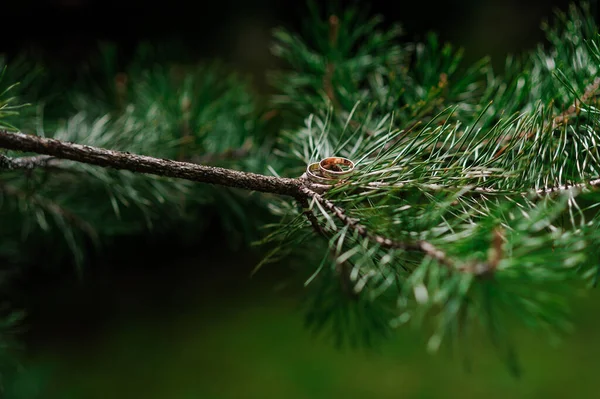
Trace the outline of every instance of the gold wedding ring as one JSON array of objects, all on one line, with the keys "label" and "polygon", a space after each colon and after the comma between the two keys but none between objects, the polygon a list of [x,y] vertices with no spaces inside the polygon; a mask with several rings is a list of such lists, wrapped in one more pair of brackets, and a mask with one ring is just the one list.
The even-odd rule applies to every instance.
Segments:
[{"label": "gold wedding ring", "polygon": [[318,165],[320,171],[323,176],[330,178],[337,179],[341,179],[350,176],[354,172],[355,164],[350,160],[346,158],[340,157],[329,157],[320,161]]},{"label": "gold wedding ring", "polygon": [[314,183],[325,185],[333,185],[342,181],[353,173],[356,165],[349,159],[341,157],[329,157],[318,162],[312,163],[307,166],[306,173],[307,178]]},{"label": "gold wedding ring", "polygon": [[335,183],[338,179],[323,177],[321,174],[319,164],[317,161],[316,163],[312,163],[308,166],[306,170],[306,174],[309,180],[310,180],[314,183],[330,185]]}]

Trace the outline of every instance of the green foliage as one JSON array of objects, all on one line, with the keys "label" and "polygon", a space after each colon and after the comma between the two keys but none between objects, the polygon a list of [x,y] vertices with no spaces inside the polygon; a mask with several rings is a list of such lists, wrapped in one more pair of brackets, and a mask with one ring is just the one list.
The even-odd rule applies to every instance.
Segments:
[{"label": "green foliage", "polygon": [[[63,95],[62,107],[73,112],[68,118],[52,119],[39,110],[35,130],[39,134],[67,141],[173,159],[191,160],[239,169],[264,172],[263,153],[259,146],[267,137],[258,131],[261,124],[257,103],[246,79],[231,73],[221,64],[178,66],[157,65],[145,70],[139,67],[140,61],[134,60],[129,70],[118,73],[103,95],[92,89],[94,81],[81,80],[74,90]],[[151,228],[168,228],[187,219],[195,219],[212,207],[217,207],[224,223],[229,225],[234,244],[252,239],[255,229],[241,210],[243,204],[259,201],[248,194],[159,177],[136,175],[130,172],[109,170],[66,161],[56,161],[48,168],[38,168],[23,173],[19,170],[2,171],[2,198],[0,234],[0,256],[14,263],[32,263],[39,255],[38,249],[41,243],[57,259],[45,258],[51,263],[65,260],[65,255],[73,258],[78,267],[82,265],[86,253],[94,246],[122,235],[139,234]],[[109,74],[118,70],[114,47],[102,47],[98,57],[103,59],[101,72]],[[15,105],[5,100],[7,113],[2,116],[17,118]],[[30,121],[22,121],[19,126],[34,128]],[[61,248],[68,249],[71,255],[61,253]],[[203,226],[195,225],[193,235]],[[244,148],[243,155],[232,152]],[[6,156],[22,155],[7,151]],[[50,125],[54,130],[47,131],[45,125]],[[251,149],[254,157],[246,156]]]},{"label": "green foliage", "polygon": [[0,91],[0,129],[15,130],[17,129],[8,121],[12,118],[18,115],[18,110],[26,104],[14,104],[16,98],[8,96],[12,94],[12,91],[19,83],[13,83],[6,87],[4,87],[3,81],[5,77],[7,67],[0,61],[0,89],[3,91]]},{"label": "green foliage", "polygon": [[[44,100],[21,96],[36,103],[35,114],[16,115],[15,98],[0,99],[0,124],[16,123],[18,127],[67,141],[173,159],[179,159],[280,176],[300,177],[308,164],[336,154],[354,160],[358,171],[346,182],[322,194],[364,230],[342,219],[315,198],[307,204],[294,204],[287,198],[260,197],[231,190],[59,161],[44,169],[0,171],[0,256],[14,264],[33,261],[39,252],[22,248],[66,248],[80,267],[89,249],[122,234],[139,234],[151,228],[169,229],[188,220],[193,229],[208,221],[205,209],[214,209],[235,238],[249,243],[263,223],[268,232],[258,243],[270,247],[261,265],[293,256],[301,260],[307,283],[307,325],[316,331],[328,330],[339,344],[370,344],[390,335],[394,328],[411,322],[429,332],[428,349],[435,351],[444,343],[462,343],[477,325],[485,329],[514,372],[519,371],[513,345],[506,327],[512,318],[553,338],[570,329],[567,299],[584,285],[595,285],[600,272],[598,215],[595,209],[600,197],[589,182],[599,178],[597,76],[600,54],[599,32],[586,5],[557,14],[555,25],[544,25],[549,44],[507,59],[502,75],[494,71],[488,58],[465,66],[461,52],[430,34],[424,43],[399,43],[400,27],[382,29],[380,18],[365,19],[356,7],[323,19],[317,6],[311,2],[308,32],[303,37],[280,28],[274,32],[273,53],[288,64],[288,69],[271,73],[271,81],[277,92],[269,102],[282,121],[282,132],[274,135],[248,82],[218,63],[186,66],[154,63],[146,45],[127,69],[119,68],[115,47],[102,47],[94,64],[103,68],[89,71],[59,102],[67,114],[46,118],[42,113]],[[383,237],[394,243],[425,243],[436,251],[415,251],[415,245],[382,245]],[[279,222],[268,224],[260,211],[267,209]],[[447,262],[430,254],[442,251]]]},{"label": "green foliage", "polygon": [[[378,50],[383,54],[399,54],[394,65],[378,59],[367,69],[342,61],[339,68],[355,82],[368,82],[365,90],[338,90],[328,101],[323,82],[325,62],[336,62],[324,49],[320,59],[305,49],[325,46],[316,40],[306,43],[288,33],[277,32],[280,44],[275,51],[295,68],[285,83],[275,82],[287,95],[287,102],[279,100],[276,105],[288,111],[313,110],[303,123],[289,129],[280,137],[277,154],[281,156],[291,175],[299,175],[308,164],[333,155],[353,159],[359,171],[346,183],[327,191],[326,197],[363,225],[373,235],[403,242],[427,240],[453,259],[452,267],[411,251],[383,247],[340,220],[316,200],[309,207],[329,233],[327,259],[314,259],[310,280],[329,287],[351,279],[358,302],[346,307],[354,316],[337,316],[344,303],[334,304],[318,290],[311,302],[319,311],[308,312],[313,325],[332,324],[333,332],[348,331],[348,319],[363,317],[357,325],[388,336],[388,329],[374,327],[372,321],[393,309],[392,327],[411,322],[431,330],[428,348],[436,351],[443,341],[463,339],[473,322],[479,322],[516,373],[518,369],[510,336],[504,327],[513,318],[554,338],[570,329],[567,301],[587,281],[596,282],[600,263],[594,246],[598,239],[597,191],[582,187],[599,177],[597,151],[597,109],[598,31],[586,5],[557,14],[555,26],[545,25],[550,46],[541,46],[526,54],[508,58],[503,75],[495,74],[487,58],[471,66],[462,65],[461,52],[439,43],[433,34],[425,42],[397,47],[393,30],[381,34]],[[313,244],[317,237],[303,234],[312,227],[306,223],[284,224],[285,235],[270,235],[282,247]],[[340,27],[352,27],[352,18],[340,18]],[[370,302],[368,316],[358,310],[366,300]],[[349,263],[349,274],[340,273],[340,264]],[[307,62],[318,59],[319,69]],[[297,215],[298,210],[290,206],[289,213]],[[549,191],[563,186],[558,194]],[[366,37],[356,41],[370,43]],[[491,261],[495,251],[499,259]]]}]

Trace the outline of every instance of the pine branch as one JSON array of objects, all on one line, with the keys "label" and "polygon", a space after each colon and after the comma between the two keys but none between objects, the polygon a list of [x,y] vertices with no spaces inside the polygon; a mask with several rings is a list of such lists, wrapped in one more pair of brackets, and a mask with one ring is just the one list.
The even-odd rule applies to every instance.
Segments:
[{"label": "pine branch", "polygon": [[[284,156],[279,165],[282,175],[297,176],[305,165],[336,154],[354,160],[358,168],[352,178],[334,185],[314,184],[306,176],[282,178],[207,166],[218,161],[257,155],[243,138],[251,136],[247,123],[256,111],[236,80],[223,86],[221,73],[196,73],[183,84],[160,69],[142,78],[132,71],[116,78],[118,118],[90,123],[79,117],[53,136],[62,141],[0,130],[0,148],[43,154],[16,158],[0,155],[0,172],[62,166],[63,159],[104,167],[263,192],[292,198],[267,197],[270,212],[283,216],[277,230],[261,241],[279,244],[263,262],[297,250],[296,244],[323,238],[328,246],[316,275],[332,256],[333,260],[322,279],[323,293],[314,296],[313,324],[322,327],[329,317],[338,336],[351,332],[353,321],[367,333],[387,330],[391,316],[384,307],[400,312],[396,322],[421,321],[432,310],[439,314],[438,329],[427,346],[437,350],[443,338],[463,330],[465,321],[479,316],[497,339],[504,309],[514,313],[533,326],[550,329],[565,323],[563,303],[569,280],[599,278],[597,193],[587,192],[600,186],[597,92],[600,88],[597,67],[600,55],[596,29],[577,17],[563,29],[549,33],[553,48],[528,55],[523,64],[507,64],[505,77],[496,77],[487,60],[461,72],[462,55],[430,34],[426,42],[397,46],[399,30],[376,31],[378,18],[367,22],[355,18],[361,13],[338,13],[315,23],[315,45],[284,31],[278,31],[274,52],[293,67],[291,72],[276,74],[275,110],[262,116],[264,121],[277,115],[289,129],[282,129],[273,153]],[[74,169],[99,178],[100,188],[108,187],[118,215],[119,201],[143,205],[144,215],[157,199],[168,208],[179,195],[185,201],[198,195],[181,181],[136,178],[126,173],[115,174],[89,166]],[[17,197],[27,210],[52,214],[60,225],[90,232],[90,225],[102,230],[101,210],[84,215],[88,221],[68,212],[70,201],[83,200],[70,196],[52,198],[39,191],[31,193],[0,181],[0,192]],[[114,115],[103,106],[95,113],[96,95],[88,94],[78,109],[99,116]],[[341,305],[358,305],[357,317],[339,318]],[[117,148],[164,157],[158,158],[105,149]],[[191,144],[213,154],[190,155]],[[120,199],[117,187],[137,189]],[[234,129],[228,128],[232,115],[238,115]],[[242,206],[235,207],[244,217],[249,212]],[[302,214],[297,214],[293,200],[300,204]],[[97,210],[90,204],[75,209]],[[342,303],[331,296],[344,293]],[[128,96],[126,77],[133,83]],[[372,308],[375,298],[384,306]],[[207,128],[227,135],[212,135]],[[223,205],[225,213],[235,206]],[[207,91],[211,95],[189,96]],[[89,143],[91,147],[66,141]]]},{"label": "pine branch", "polygon": [[555,129],[561,125],[567,123],[570,118],[578,116],[580,112],[581,108],[581,104],[587,103],[596,93],[600,85],[600,77],[596,77],[593,82],[588,85],[580,99],[576,99],[572,105],[565,111],[558,115],[553,118],[552,129]]},{"label": "pine branch", "polygon": [[[600,77],[596,77],[592,83],[588,84],[583,94],[580,99],[576,99],[569,107],[568,109],[557,115],[552,118],[551,130],[555,130],[562,125],[566,124],[570,118],[577,117],[581,110],[581,104],[587,103],[596,93],[600,85]],[[522,132],[519,136],[525,140],[525,141],[530,140],[535,136],[535,132],[531,131],[532,132]],[[510,144],[508,142],[495,153],[494,159],[500,156],[509,148]],[[502,141],[510,141],[512,138],[506,138]],[[551,125],[547,125],[542,127],[545,129]]]},{"label": "pine branch", "polygon": [[280,195],[291,196],[297,199],[311,198],[317,201],[344,224],[361,236],[365,237],[384,248],[421,252],[451,270],[481,274],[487,273],[489,268],[459,265],[444,252],[429,242],[422,240],[411,242],[397,241],[369,232],[366,226],[360,224],[358,219],[350,218],[343,209],[329,201],[313,190],[304,178],[282,178],[232,170],[150,157],[71,143],[19,133],[10,133],[0,129],[0,147],[12,150],[34,152],[41,154],[104,167],[182,179]]},{"label": "pine branch", "polygon": [[[358,298],[358,294],[354,289],[354,284],[350,275],[352,267],[347,259],[341,262],[336,261],[336,270],[339,276],[342,289],[350,298],[355,300]],[[331,238],[326,229],[326,228],[320,225],[318,219],[310,208],[308,200],[306,197],[298,197],[297,200],[303,210],[303,213],[311,225],[314,231],[320,236],[328,240]],[[335,251],[331,249],[331,255],[335,258],[337,258]]]},{"label": "pine branch", "polygon": [[413,242],[396,241],[379,235],[373,234],[368,231],[367,227],[360,223],[360,219],[351,218],[346,215],[345,211],[309,188],[303,186],[299,188],[303,194],[317,201],[339,219],[342,223],[362,237],[365,237],[384,248],[395,249],[399,249],[409,251],[418,251],[433,259],[442,265],[453,271],[469,271],[472,269],[460,266],[443,251],[436,247],[428,241],[420,240]]},{"label": "pine branch", "polygon": [[[232,170],[150,157],[71,143],[19,133],[11,133],[0,130],[0,147],[12,150],[34,152],[51,157],[60,158],[111,168],[207,183],[293,197],[301,202],[309,198],[313,199],[351,230],[384,248],[419,252],[432,259],[450,270],[481,275],[489,274],[494,267],[490,264],[462,265],[453,260],[442,250],[427,241],[421,240],[410,242],[393,240],[383,236],[371,233],[359,220],[348,216],[346,211],[318,193],[325,191],[321,185],[313,185],[304,178],[282,178]],[[566,190],[582,189],[589,185],[593,187],[600,186],[600,178],[585,183],[546,188],[532,191],[538,195],[556,193]],[[482,194],[503,193],[491,189],[474,187],[471,191]],[[308,218],[316,232],[323,236],[324,232],[313,216]],[[21,158],[29,161],[34,164],[38,164],[50,158],[34,157]],[[428,185],[430,189],[439,190],[451,188],[435,185]]]},{"label": "pine branch", "polygon": [[[545,187],[528,191],[521,191],[509,192],[503,190],[486,187],[450,186],[446,186],[438,184],[419,184],[418,187],[424,190],[433,192],[448,191],[462,191],[466,194],[481,195],[489,194],[490,195],[504,195],[506,196],[513,195],[526,197],[531,196],[538,196],[557,195],[570,190],[583,190],[589,188],[596,188],[600,187],[600,178],[596,178],[585,182]],[[391,189],[408,189],[412,187],[409,183],[402,182],[389,184],[376,182],[370,182],[366,184],[366,190]]]},{"label": "pine branch", "polygon": [[303,183],[301,179],[282,178],[207,166],[150,157],[71,143],[19,133],[10,133],[4,130],[0,130],[0,147],[18,151],[32,152],[99,166],[129,171],[183,179],[194,181],[269,193],[296,197],[299,192],[299,188]]}]

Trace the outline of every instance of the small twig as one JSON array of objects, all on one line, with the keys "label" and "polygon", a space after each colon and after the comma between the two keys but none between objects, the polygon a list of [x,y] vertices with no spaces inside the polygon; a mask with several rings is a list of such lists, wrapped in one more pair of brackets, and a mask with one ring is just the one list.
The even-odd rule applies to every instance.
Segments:
[{"label": "small twig", "polygon": [[[582,190],[588,188],[596,188],[600,187],[600,178],[596,178],[585,182],[546,187],[534,190],[511,193],[511,195],[528,196],[540,196],[557,195],[563,192],[571,190]],[[448,186],[433,183],[429,184],[419,184],[418,187],[426,190],[438,192],[441,191],[465,191],[465,193],[478,194],[482,195],[486,194],[495,195],[501,195],[506,194],[506,190],[495,189],[486,187]],[[366,184],[365,190],[390,189],[398,189],[414,187],[408,182],[389,183],[370,182]]]},{"label": "small twig", "polygon": [[297,196],[297,200],[301,208],[303,213],[307,219],[310,223],[314,231],[321,236],[325,238],[328,238],[327,234],[319,223],[319,221],[311,210],[306,196]]},{"label": "small twig", "polygon": [[461,266],[461,270],[466,273],[474,274],[480,278],[490,278],[494,276],[500,262],[504,257],[504,252],[502,247],[504,242],[504,231],[500,226],[492,231],[492,236],[491,245],[489,249],[487,261],[474,261]]},{"label": "small twig", "polygon": [[582,103],[586,103],[594,96],[600,85],[600,77],[596,77],[592,83],[587,86],[584,92],[580,99],[576,99],[572,105],[565,111],[558,115],[553,118],[552,129],[554,129],[563,124],[567,122],[569,118],[579,115],[581,108],[580,108]]},{"label": "small twig", "polygon": [[376,234],[372,234],[368,231],[367,227],[359,223],[359,219],[351,218],[347,216],[344,210],[323,197],[319,194],[303,186],[299,190],[307,196],[319,202],[322,206],[328,210],[344,224],[361,236],[369,239],[382,247],[392,249],[400,249],[410,251],[418,251],[435,260],[440,264],[445,266],[452,270],[460,271],[461,269],[457,268],[454,261],[449,258],[446,253],[436,247],[427,241],[419,240],[411,243],[402,241],[393,240]]},{"label": "small twig", "polygon": [[27,157],[11,158],[4,155],[0,154],[0,169],[17,170],[31,170],[37,168],[50,166],[54,164],[58,161],[55,157],[44,155]]},{"label": "small twig", "polygon": [[[600,86],[600,77],[596,77],[593,82],[588,85],[580,99],[576,99],[568,108],[568,109],[557,115],[552,120],[552,124],[543,126],[542,130],[551,126],[551,130],[554,130],[562,125],[566,124],[571,117],[578,116],[581,110],[581,103],[587,103],[596,92]],[[532,139],[536,133],[532,131],[530,132],[521,132],[518,136],[526,141]],[[507,143],[494,154],[493,159],[497,158],[505,152],[509,147],[511,143]],[[512,138],[505,137],[503,141],[508,141]]]},{"label": "small twig", "polygon": [[[533,194],[542,195],[547,195],[558,194],[564,191],[575,190],[582,190],[590,187],[595,188],[600,187],[600,177],[583,183],[576,183],[569,185],[568,184],[556,186],[547,187],[539,189],[534,191]],[[529,193],[524,193],[523,195],[531,194]]]},{"label": "small twig", "polygon": [[[356,299],[360,296],[358,294],[354,289],[354,284],[351,278],[351,270],[352,268],[348,260],[341,262],[336,262],[336,270],[340,278],[340,283],[343,290],[351,299]],[[328,240],[330,239],[330,235],[326,231],[320,224],[314,213],[310,209],[307,197],[298,197],[297,199],[299,204],[303,210],[303,213],[311,225],[314,231],[319,235]],[[337,256],[333,250],[331,250],[331,255],[335,260]]]}]

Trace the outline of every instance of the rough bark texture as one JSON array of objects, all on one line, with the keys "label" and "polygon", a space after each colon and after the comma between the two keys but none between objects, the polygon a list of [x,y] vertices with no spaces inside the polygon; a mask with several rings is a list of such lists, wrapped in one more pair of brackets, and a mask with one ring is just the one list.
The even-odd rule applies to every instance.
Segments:
[{"label": "rough bark texture", "polygon": [[[215,184],[249,190],[296,197],[299,193],[299,188],[303,183],[301,179],[282,178],[201,165],[127,153],[72,143],[20,133],[10,133],[6,131],[0,130],[0,147],[7,149],[37,153],[99,166],[176,178],[180,178],[192,181]],[[17,161],[4,157],[8,165]]]}]

